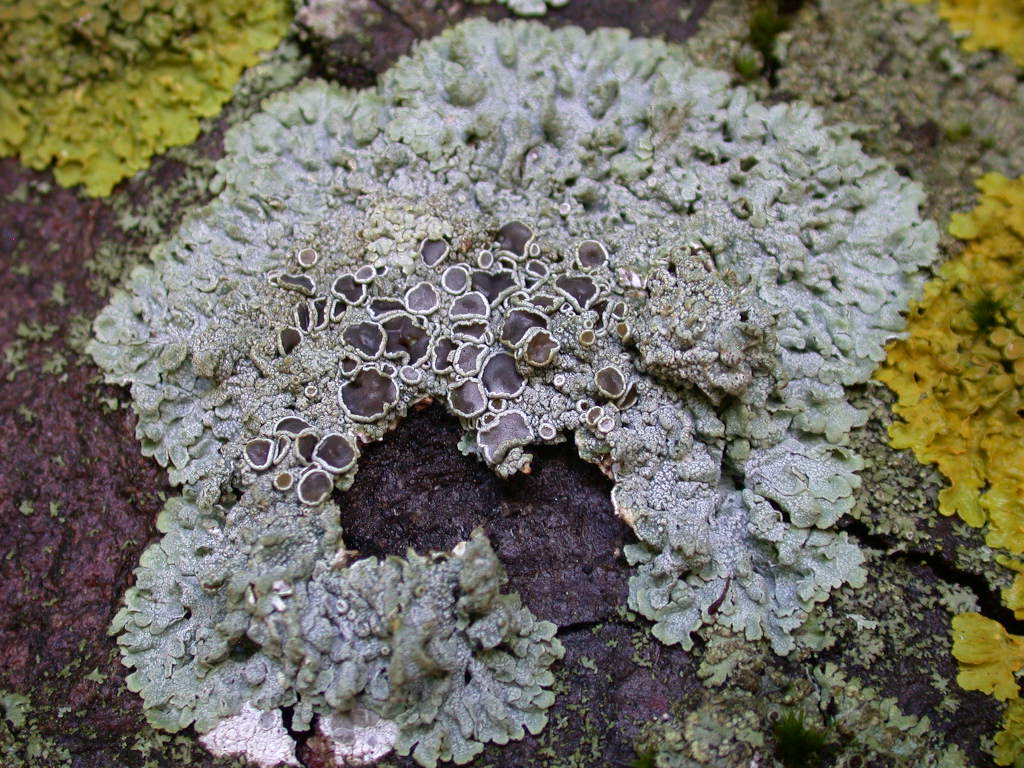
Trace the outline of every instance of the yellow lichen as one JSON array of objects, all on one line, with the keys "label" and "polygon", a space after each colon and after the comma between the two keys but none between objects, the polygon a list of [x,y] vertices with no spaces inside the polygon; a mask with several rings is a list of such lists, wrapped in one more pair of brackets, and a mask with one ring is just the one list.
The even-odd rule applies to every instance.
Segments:
[{"label": "yellow lichen", "polygon": [[[1013,180],[991,173],[977,181],[982,197],[974,211],[953,216],[948,230],[968,243],[963,253],[943,266],[937,279],[926,285],[923,298],[911,307],[906,337],[889,345],[887,362],[876,375],[898,395],[894,411],[901,420],[889,427],[893,446],[912,449],[920,461],[937,465],[950,484],[939,495],[939,510],[946,515],[956,514],[973,526],[986,526],[986,544],[1003,551],[996,560],[1017,573],[1012,586],[1003,590],[1002,599],[1018,619],[1024,619],[1024,539],[1024,256],[1024,178]],[[1001,624],[974,612],[953,618],[953,653],[960,663],[958,682],[965,689],[983,691],[1008,702],[1002,729],[995,739],[996,764],[1024,767],[1024,705],[1015,675],[1024,667],[1024,638],[1007,632]]]},{"label": "yellow lichen", "polygon": [[[939,15],[947,21],[954,31],[965,35],[961,43],[964,49],[970,51],[992,48],[1004,51],[1019,65],[1024,66],[1024,3],[1019,0],[940,0],[938,6]],[[932,0],[910,0],[920,4]]]},{"label": "yellow lichen", "polygon": [[961,664],[958,682],[965,690],[978,690],[1008,701],[1001,729],[995,738],[995,760],[998,765],[1024,765],[1024,705],[1015,676],[1024,665],[1024,638],[1008,633],[1001,624],[976,613],[966,613],[953,618],[953,654]]},{"label": "yellow lichen", "polygon": [[974,212],[954,215],[949,231],[970,242],[963,253],[943,266],[939,278],[926,285],[923,299],[911,307],[906,337],[889,345],[887,363],[876,375],[898,394],[895,413],[902,419],[889,429],[895,447],[912,449],[921,462],[937,464],[950,485],[940,493],[940,512],[958,515],[973,527],[988,523],[987,543],[1018,555],[1024,553],[1024,365],[1024,179],[1011,180],[991,173],[977,182],[983,198]]},{"label": "yellow lichen", "polygon": [[1005,712],[1001,731],[995,736],[995,760],[998,765],[1007,766],[1013,765],[1018,767],[1024,765],[1024,701],[1018,698],[1010,701]]},{"label": "yellow lichen", "polygon": [[994,695],[997,699],[1004,700],[1018,697],[1020,689],[1015,679],[1015,673],[1024,667],[1024,638],[1009,634],[999,623],[976,613],[964,613],[953,618],[953,655],[962,663],[957,681],[964,690],[977,690]]},{"label": "yellow lichen", "polygon": [[243,69],[257,62],[258,51],[274,47],[288,29],[288,0],[253,3],[246,0],[63,0],[43,3],[32,0],[15,0],[0,5],[0,156],[17,154],[25,164],[41,170],[54,162],[56,179],[66,187],[82,182],[88,195],[106,195],[118,181],[145,167],[154,154],[197,138],[200,118],[215,114],[228,98]]}]

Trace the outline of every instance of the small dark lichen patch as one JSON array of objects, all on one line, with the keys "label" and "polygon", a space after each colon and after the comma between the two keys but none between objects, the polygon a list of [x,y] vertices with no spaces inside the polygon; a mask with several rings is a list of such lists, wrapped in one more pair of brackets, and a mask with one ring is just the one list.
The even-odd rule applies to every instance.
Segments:
[{"label": "small dark lichen patch", "polygon": [[614,515],[609,496],[611,484],[597,468],[580,460],[570,443],[536,449],[532,473],[502,480],[476,458],[462,455],[456,447],[461,431],[456,420],[437,405],[412,414],[384,441],[366,447],[353,488],[336,496],[347,545],[366,555],[404,555],[407,549],[446,551],[467,538],[474,527],[483,526],[510,576],[510,587],[521,594],[525,603],[538,617],[563,625],[608,619],[627,599],[628,568],[621,554],[622,546],[634,539],[627,526]]}]

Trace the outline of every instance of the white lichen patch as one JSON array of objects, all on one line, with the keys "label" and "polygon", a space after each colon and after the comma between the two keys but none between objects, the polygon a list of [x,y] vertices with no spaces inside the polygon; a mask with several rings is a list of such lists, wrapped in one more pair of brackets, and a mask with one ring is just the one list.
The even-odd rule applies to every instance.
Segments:
[{"label": "white lichen patch", "polygon": [[532,445],[574,439],[581,455],[614,479],[613,506],[638,536],[625,554],[636,567],[628,598],[663,641],[690,647],[700,626],[717,623],[786,654],[794,631],[833,588],[865,579],[858,547],[831,528],[852,505],[860,462],[847,446],[848,432],[865,417],[848,403],[845,387],[867,379],[935,255],[936,229],[917,215],[923,193],[804,105],[761,105],[719,73],[693,67],[675,47],[611,32],[470,21],[421,46],[364,93],[312,81],[266,102],[263,111],[228,135],[215,198],[136,271],[97,321],[92,353],[112,381],[131,385],[144,452],[157,458],[186,492],[160,518],[165,538],[149,549],[114,627],[151,720],[164,727],[210,727],[245,701],[295,708],[296,723],[364,707],[398,724],[397,751],[430,766],[438,759],[468,760],[487,741],[503,742],[543,726],[552,661],[562,653],[550,625],[534,620],[512,595],[500,595],[501,568],[482,536],[439,558],[350,560],[330,497],[351,487],[363,444],[379,439],[417,403],[434,398],[459,417],[465,433],[460,445],[504,477],[529,469]]},{"label": "white lichen patch", "polygon": [[[385,15],[380,5],[372,0],[300,0],[296,5],[296,20],[300,26],[327,42],[346,35],[359,36],[371,21]],[[568,5],[569,0],[468,0],[474,5],[486,5],[496,2],[506,6],[510,12],[518,16],[527,17],[543,16],[551,8],[560,8]],[[400,4],[391,11],[397,16],[403,16],[403,10],[417,7],[420,3],[410,2],[405,8]],[[437,11],[428,5],[428,11]]]},{"label": "white lichen patch", "polygon": [[212,754],[222,757],[243,757],[251,763],[262,768],[278,768],[282,766],[299,766],[295,751],[295,742],[284,727],[281,713],[278,709],[262,712],[246,702],[238,714],[221,720],[214,729],[200,737],[200,741]]},{"label": "white lichen patch", "polygon": [[[506,5],[511,12],[519,16],[528,17],[542,16],[547,12],[549,8],[558,8],[566,6],[570,0],[496,0],[502,4]],[[470,2],[477,4],[487,4],[493,0],[470,0]]]},{"label": "white lichen patch", "polygon": [[396,723],[382,718],[373,711],[364,709],[354,709],[348,713],[319,718],[317,722],[318,733],[330,743],[334,762],[339,767],[355,768],[374,764],[392,751],[398,736],[398,727]]}]

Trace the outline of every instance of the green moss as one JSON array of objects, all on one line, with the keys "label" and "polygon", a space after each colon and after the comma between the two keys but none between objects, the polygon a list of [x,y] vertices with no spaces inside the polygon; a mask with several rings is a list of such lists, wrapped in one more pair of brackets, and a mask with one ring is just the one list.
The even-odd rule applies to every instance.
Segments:
[{"label": "green moss", "polygon": [[743,80],[748,81],[755,79],[761,74],[764,63],[764,60],[758,51],[750,46],[744,46],[737,54],[734,59],[734,65],[737,71]]},{"label": "green moss", "polygon": [[760,72],[771,75],[781,64],[776,53],[776,43],[779,35],[790,28],[790,14],[796,9],[788,7],[793,4],[782,0],[767,0],[756,7],[751,16],[748,37],[748,44],[758,56],[750,55],[744,60],[745,67],[741,68],[739,58],[737,58],[737,68],[745,79],[753,79],[759,72],[753,72],[753,67],[757,66]]},{"label": "green moss", "polygon": [[970,123],[966,122],[962,122],[948,127],[944,130],[946,141],[955,142],[959,142],[964,140],[972,135],[973,129]]},{"label": "green moss", "polygon": [[768,2],[763,4],[754,11],[750,23],[749,40],[752,46],[768,59],[775,59],[774,52],[775,42],[778,35],[788,29],[789,24],[787,19],[780,13],[778,2]]},{"label": "green moss", "polygon": [[636,758],[629,763],[629,768],[657,768],[656,759],[656,753],[650,749],[642,749],[638,751]]},{"label": "green moss", "polygon": [[970,317],[977,329],[977,333],[984,334],[996,326],[999,321],[999,315],[1003,307],[1001,300],[997,299],[990,290],[982,289],[974,300],[969,303],[967,309]]},{"label": "green moss", "polygon": [[772,731],[775,741],[775,753],[786,768],[810,768],[822,764],[829,753],[827,742],[826,730],[806,724],[804,714],[795,710],[789,710],[774,724]]}]

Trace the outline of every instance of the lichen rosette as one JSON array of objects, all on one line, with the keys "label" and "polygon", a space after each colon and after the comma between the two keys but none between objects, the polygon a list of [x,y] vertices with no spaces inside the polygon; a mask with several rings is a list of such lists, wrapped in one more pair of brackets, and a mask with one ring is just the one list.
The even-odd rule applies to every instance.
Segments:
[{"label": "lichen rosette", "polygon": [[[917,215],[923,193],[883,162],[866,157],[844,127],[828,127],[804,104],[763,106],[721,74],[695,67],[673,46],[607,31],[474,21],[448,31],[393,67],[373,90],[354,92],[311,81],[267,101],[262,112],[228,134],[214,199],[136,270],[97,321],[92,353],[112,382],[130,384],[144,451],[166,465],[210,543],[201,550],[232,564],[226,582],[200,585],[208,615],[167,610],[169,587],[139,581],[120,616],[122,649],[150,709],[172,718],[182,693],[169,690],[154,698],[146,674],[159,663],[153,639],[231,624],[231,643],[284,670],[282,690],[268,690],[236,674],[213,719],[254,700],[263,709],[298,701],[299,722],[359,706],[400,722],[398,745],[428,765],[439,756],[466,760],[479,741],[505,741],[542,725],[549,665],[560,650],[550,628],[497,589],[499,565],[460,546],[446,559],[389,565],[346,558],[332,498],[351,484],[363,444],[382,438],[417,402],[443,401],[464,427],[462,446],[503,477],[528,469],[531,445],[574,439],[581,455],[612,477],[614,510],[632,527],[630,605],[652,620],[659,639],[692,648],[692,632],[716,622],[785,654],[813,605],[842,583],[863,583],[862,554],[833,524],[852,506],[859,460],[846,445],[847,433],[865,417],[847,402],[845,387],[868,379],[935,255],[936,229]],[[383,612],[398,610],[412,636],[432,626],[456,646],[441,665],[455,680],[469,664],[523,689],[482,707],[472,689],[417,684],[416,654],[401,657],[401,631],[386,623],[378,640],[393,660],[370,676],[355,673],[311,626],[322,620],[344,628],[329,601],[370,574],[412,586],[413,598],[343,610],[347,621],[372,628]],[[144,566],[186,582],[201,570],[174,540],[182,524],[172,520]],[[458,746],[444,713],[478,712],[477,730]],[[454,578],[480,581],[479,597],[452,599]],[[245,601],[259,603],[277,585],[280,605],[239,615]],[[258,622],[260,610],[297,618]],[[301,663],[279,658],[302,647]],[[188,642],[177,658],[194,663]],[[279,552],[264,559],[265,537]]]}]

